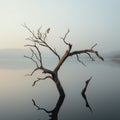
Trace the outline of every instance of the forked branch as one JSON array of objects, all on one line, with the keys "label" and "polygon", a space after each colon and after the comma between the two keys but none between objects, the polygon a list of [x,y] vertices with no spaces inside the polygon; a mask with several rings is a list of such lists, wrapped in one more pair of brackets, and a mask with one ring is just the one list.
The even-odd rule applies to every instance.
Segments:
[{"label": "forked branch", "polygon": [[91,58],[89,59],[94,60],[92,56],[91,57],[91,53],[95,54],[97,57],[103,61],[104,61],[104,58],[103,57],[99,55],[98,51],[92,49],[97,45],[96,43],[95,45],[91,47],[91,49],[79,50],[74,51],[70,52],[69,56],[77,55],[80,54],[78,55],[82,54],[86,54]]},{"label": "forked branch", "polygon": [[37,69],[39,66],[36,60],[34,60],[33,55],[31,57],[27,56],[24,56],[24,57],[29,59],[33,61],[36,65]]},{"label": "forked branch", "polygon": [[69,28],[68,30],[64,36],[65,37],[61,37],[61,38],[65,44],[69,46],[69,44],[70,43],[66,42],[66,38],[70,31]]},{"label": "forked branch", "polygon": [[[32,34],[32,38],[31,36],[27,39],[33,42],[34,43],[39,44],[37,45],[42,46],[48,48],[56,57],[57,55],[57,57],[60,61],[60,55],[55,51],[56,50],[52,48],[46,41],[47,36],[50,31],[50,28],[49,28],[44,32],[46,33],[43,33],[39,30],[41,30],[41,26],[37,31],[37,34],[33,33],[35,32],[33,31],[25,24],[22,26],[24,27]],[[28,46],[30,45],[25,45]]]}]

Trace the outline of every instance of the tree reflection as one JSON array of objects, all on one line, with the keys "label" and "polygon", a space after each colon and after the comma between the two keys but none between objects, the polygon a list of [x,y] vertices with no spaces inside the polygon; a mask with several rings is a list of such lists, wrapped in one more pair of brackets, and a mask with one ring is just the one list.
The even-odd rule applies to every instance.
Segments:
[{"label": "tree reflection", "polygon": [[[38,109],[36,110],[41,110],[45,112],[49,115],[49,120],[58,120],[58,114],[61,107],[64,101],[65,97],[66,96],[60,96],[56,104],[56,105],[53,110],[50,110],[50,111],[44,108],[42,108],[36,104],[36,103],[34,99],[32,99],[33,105]],[[86,79],[85,86],[82,90],[81,94],[85,101],[86,107],[89,108],[89,109],[92,113],[93,111],[87,99],[86,92],[87,88],[89,83],[92,78],[91,76],[87,81]]]},{"label": "tree reflection", "polygon": [[92,78],[91,76],[86,82],[85,86],[82,91],[81,93],[83,98],[84,98],[86,104],[86,108],[87,106],[89,108],[91,112],[93,112],[92,109],[89,104],[85,93],[86,93],[87,88],[89,83]]},{"label": "tree reflection", "polygon": [[48,109],[42,108],[36,104],[35,100],[33,98],[32,100],[33,104],[38,110],[42,110],[49,114],[49,118],[50,116],[49,120],[58,120],[58,114],[61,107],[63,103],[65,97],[64,96],[60,96],[54,109],[50,111],[46,110]]}]

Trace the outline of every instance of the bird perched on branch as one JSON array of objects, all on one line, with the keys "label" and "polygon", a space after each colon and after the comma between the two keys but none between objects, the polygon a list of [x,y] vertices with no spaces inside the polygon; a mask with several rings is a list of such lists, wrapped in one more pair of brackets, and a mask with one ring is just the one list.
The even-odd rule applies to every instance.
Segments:
[{"label": "bird perched on branch", "polygon": [[50,28],[49,27],[46,31],[47,35],[50,31]]}]

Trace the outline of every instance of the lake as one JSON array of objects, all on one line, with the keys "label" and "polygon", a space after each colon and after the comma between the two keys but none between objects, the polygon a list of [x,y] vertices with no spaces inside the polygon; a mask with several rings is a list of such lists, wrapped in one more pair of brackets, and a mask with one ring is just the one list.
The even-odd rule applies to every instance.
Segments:
[{"label": "lake", "polygon": [[[120,103],[119,105],[120,99],[120,62],[116,62],[106,58],[104,62],[102,62],[98,59],[94,62],[89,61],[85,59],[86,67],[72,59],[68,59],[65,64],[64,63],[59,72],[59,77],[62,85],[64,89],[66,95],[64,99],[59,99],[59,95],[55,85],[53,81],[49,79],[47,80],[39,81],[33,88],[32,85],[34,80],[42,75],[41,71],[36,72],[32,77],[24,75],[31,73],[34,66],[30,61],[23,58],[17,57],[15,56],[11,58],[5,58],[1,57],[0,60],[0,120],[50,120],[52,115],[52,117],[56,116],[56,119],[61,120],[120,120]],[[84,98],[81,94],[81,92],[85,86],[85,83],[91,76],[92,78],[87,88],[86,93],[86,97],[89,107],[86,107],[86,102]],[[45,64],[51,68],[55,62],[53,59],[47,59],[49,63]]]}]

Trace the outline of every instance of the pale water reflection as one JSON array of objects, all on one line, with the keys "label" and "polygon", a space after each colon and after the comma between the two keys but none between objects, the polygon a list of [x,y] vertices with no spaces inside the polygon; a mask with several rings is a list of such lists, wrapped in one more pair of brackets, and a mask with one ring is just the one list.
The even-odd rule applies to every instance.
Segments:
[{"label": "pale water reflection", "polygon": [[[69,61],[68,63],[64,64],[59,73],[59,76],[64,89],[65,90],[66,96],[57,114],[58,120],[74,120],[72,119],[79,120],[119,120],[120,118],[120,103],[119,105],[120,99],[120,94],[119,96],[120,88],[120,67],[112,65],[107,64],[107,61],[103,63],[99,62],[88,63],[86,67],[82,66],[81,64]],[[0,120],[37,120],[41,119],[42,120],[46,120],[50,119],[49,114],[42,110],[37,110],[32,101],[33,98],[35,102],[40,108],[44,108],[48,111],[54,110],[57,105],[59,98],[57,90],[54,84],[51,80],[40,81],[35,87],[32,87],[32,83],[39,74],[37,72],[33,77],[29,77],[23,76],[28,73],[33,69],[28,69],[22,68],[18,69],[12,69],[2,68],[0,71]],[[90,106],[93,111],[93,113],[85,106],[85,102],[81,94],[81,92],[85,85],[85,81],[91,76],[93,76],[86,91],[86,96]]]}]

